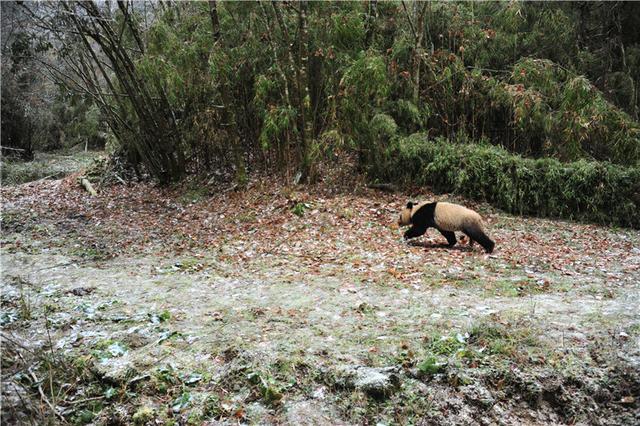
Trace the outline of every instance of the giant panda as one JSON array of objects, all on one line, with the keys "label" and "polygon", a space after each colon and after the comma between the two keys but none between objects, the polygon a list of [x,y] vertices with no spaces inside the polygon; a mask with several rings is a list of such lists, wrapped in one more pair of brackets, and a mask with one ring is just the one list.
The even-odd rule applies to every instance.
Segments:
[{"label": "giant panda", "polygon": [[456,237],[454,231],[461,231],[469,237],[471,246],[475,240],[489,253],[493,251],[495,244],[485,233],[483,229],[481,216],[476,212],[460,205],[444,202],[418,203],[409,202],[401,212],[398,222],[398,226],[412,226],[404,234],[405,239],[415,238],[424,234],[429,227],[434,227],[446,238],[450,247],[456,245]]}]

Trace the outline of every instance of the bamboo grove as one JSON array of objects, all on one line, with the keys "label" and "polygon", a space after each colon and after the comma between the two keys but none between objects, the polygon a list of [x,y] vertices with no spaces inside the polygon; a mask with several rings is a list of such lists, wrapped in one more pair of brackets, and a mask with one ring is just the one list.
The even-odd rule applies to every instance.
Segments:
[{"label": "bamboo grove", "polygon": [[[296,182],[320,179],[322,165],[353,159],[358,171],[373,179],[415,179],[402,173],[403,148],[419,134],[423,144],[455,146],[493,146],[523,160],[551,158],[562,167],[570,167],[578,161],[602,163],[626,174],[640,165],[640,134],[638,88],[640,81],[640,4],[631,2],[530,3],[526,2],[378,2],[374,0],[346,2],[210,2],[70,2],[22,6],[43,31],[31,40],[45,37],[58,62],[45,61],[45,68],[64,90],[80,95],[82,102],[97,107],[116,142],[118,152],[137,168],[166,184],[190,174],[230,173],[240,184],[254,171],[265,170],[297,177]],[[638,206],[632,197],[640,197],[638,183],[629,183],[633,212]]]}]

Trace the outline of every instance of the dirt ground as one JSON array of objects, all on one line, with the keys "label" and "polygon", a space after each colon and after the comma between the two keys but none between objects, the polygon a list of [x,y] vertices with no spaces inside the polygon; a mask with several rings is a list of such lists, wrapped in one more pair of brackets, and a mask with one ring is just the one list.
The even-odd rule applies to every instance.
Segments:
[{"label": "dirt ground", "polygon": [[[106,187],[92,198],[71,178],[2,188],[2,420],[8,424],[70,423],[75,424],[472,424],[639,424],[640,412],[640,232],[570,222],[512,216],[466,200],[425,192],[388,194],[357,186],[349,191],[317,186],[286,187],[270,179],[254,180],[242,192],[229,187],[183,186],[163,189],[144,183]],[[462,243],[451,249],[443,247],[444,238],[434,230],[408,245],[395,224],[399,210],[409,200],[440,199],[462,203],[482,213],[497,249],[490,255]]]}]

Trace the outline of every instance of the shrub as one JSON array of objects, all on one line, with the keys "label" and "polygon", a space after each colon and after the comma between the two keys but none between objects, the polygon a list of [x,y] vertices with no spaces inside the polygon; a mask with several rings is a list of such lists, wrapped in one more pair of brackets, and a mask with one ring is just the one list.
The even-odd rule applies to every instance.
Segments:
[{"label": "shrub", "polygon": [[485,201],[509,212],[539,216],[558,217],[640,228],[640,168],[617,166],[607,162],[591,162],[583,160],[565,164],[555,159],[531,159],[512,154],[504,149],[486,144],[454,144],[443,138],[430,140],[421,134],[416,134],[400,139],[389,153],[385,178],[429,186],[439,192],[454,192]]}]

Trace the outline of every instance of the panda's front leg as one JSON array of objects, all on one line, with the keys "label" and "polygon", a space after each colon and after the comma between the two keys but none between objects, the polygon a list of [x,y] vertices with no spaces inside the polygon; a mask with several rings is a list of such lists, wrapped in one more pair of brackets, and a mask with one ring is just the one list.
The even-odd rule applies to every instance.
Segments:
[{"label": "panda's front leg", "polygon": [[427,231],[428,227],[414,225],[404,233],[404,238],[405,240],[421,236],[422,235]]},{"label": "panda's front leg", "polygon": [[457,240],[454,232],[440,229],[438,229],[441,234],[447,239],[448,245],[449,247],[453,247],[456,244]]}]

